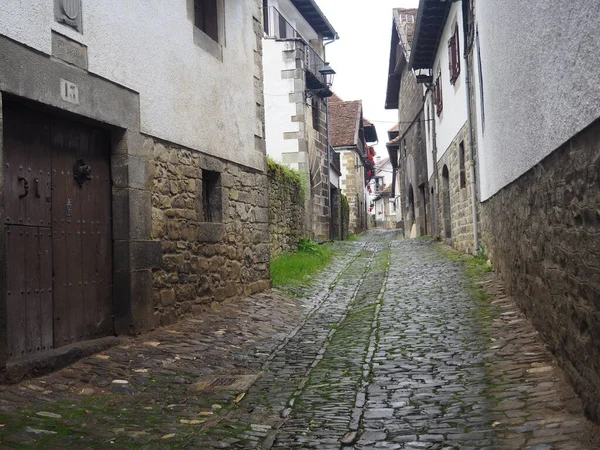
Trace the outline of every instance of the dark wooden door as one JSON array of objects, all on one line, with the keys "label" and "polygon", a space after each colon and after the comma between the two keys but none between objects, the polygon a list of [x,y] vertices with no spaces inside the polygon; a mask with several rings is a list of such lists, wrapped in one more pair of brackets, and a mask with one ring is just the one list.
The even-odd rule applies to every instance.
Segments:
[{"label": "dark wooden door", "polygon": [[15,104],[9,104],[5,109],[5,195],[7,298],[9,356],[16,357],[83,340],[104,336],[113,333],[112,310],[112,286],[110,148],[109,136],[106,132],[78,123],[44,115]]},{"label": "dark wooden door", "polygon": [[52,304],[51,185],[49,135],[49,123],[43,115],[17,107],[4,110],[4,148],[5,170],[4,198],[5,208],[5,238],[7,333],[9,357],[13,358],[50,349],[53,345]]}]

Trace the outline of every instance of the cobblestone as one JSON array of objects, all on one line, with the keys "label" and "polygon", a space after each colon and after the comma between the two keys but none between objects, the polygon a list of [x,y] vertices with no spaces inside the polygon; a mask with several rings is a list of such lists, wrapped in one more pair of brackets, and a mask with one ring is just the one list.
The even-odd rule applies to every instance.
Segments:
[{"label": "cobblestone", "polygon": [[474,278],[439,244],[421,240],[399,240],[394,232],[373,232],[359,241],[334,244],[335,261],[311,283],[296,289],[294,299],[272,291],[223,304],[221,308],[183,323],[132,339],[53,374],[0,388],[0,449],[20,448],[259,449],[523,449],[597,449],[597,428],[584,419],[581,404],[536,333],[502,288],[494,274]]}]

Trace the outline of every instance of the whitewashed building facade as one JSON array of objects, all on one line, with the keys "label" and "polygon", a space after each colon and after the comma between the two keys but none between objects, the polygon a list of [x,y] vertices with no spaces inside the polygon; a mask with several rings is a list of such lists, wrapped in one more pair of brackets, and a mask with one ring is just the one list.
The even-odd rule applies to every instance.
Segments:
[{"label": "whitewashed building facade", "polygon": [[332,218],[332,191],[340,187],[331,183],[328,144],[328,125],[327,98],[332,95],[327,77],[322,74],[325,64],[325,45],[337,40],[337,33],[313,0],[264,0],[263,5],[264,20],[263,61],[265,92],[266,141],[267,154],[276,161],[301,172],[306,179],[309,187],[306,200],[306,235],[320,241],[330,239]]}]

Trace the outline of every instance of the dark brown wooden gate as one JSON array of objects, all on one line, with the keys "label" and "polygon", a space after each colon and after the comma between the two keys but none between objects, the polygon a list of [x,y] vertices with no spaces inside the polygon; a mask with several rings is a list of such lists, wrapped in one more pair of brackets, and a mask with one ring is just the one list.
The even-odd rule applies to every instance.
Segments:
[{"label": "dark brown wooden gate", "polygon": [[9,358],[14,358],[79,341],[108,335],[113,332],[112,309],[112,273],[110,143],[108,133],[82,124],[46,115],[14,103],[6,103],[4,107],[5,203],[7,335]]}]

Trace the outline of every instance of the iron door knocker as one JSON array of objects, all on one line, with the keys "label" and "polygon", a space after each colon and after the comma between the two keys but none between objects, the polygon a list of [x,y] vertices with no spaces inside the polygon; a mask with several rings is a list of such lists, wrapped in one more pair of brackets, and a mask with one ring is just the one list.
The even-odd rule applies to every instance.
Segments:
[{"label": "iron door knocker", "polygon": [[23,177],[18,177],[18,182],[23,182],[24,193],[19,195],[20,200],[21,199],[24,198],[28,195],[29,191],[29,185],[27,179]]}]

